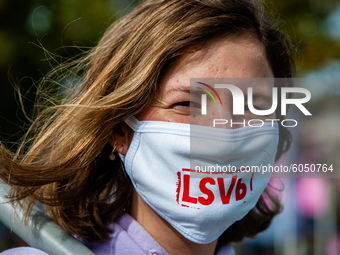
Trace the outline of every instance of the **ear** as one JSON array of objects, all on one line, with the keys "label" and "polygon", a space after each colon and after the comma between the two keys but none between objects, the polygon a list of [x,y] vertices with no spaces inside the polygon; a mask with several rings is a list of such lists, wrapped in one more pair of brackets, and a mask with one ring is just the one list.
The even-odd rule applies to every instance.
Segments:
[{"label": "ear", "polygon": [[133,130],[124,123],[118,128],[118,129],[114,131],[108,141],[112,147],[116,146],[116,151],[121,154],[125,156],[127,152],[133,136]]}]

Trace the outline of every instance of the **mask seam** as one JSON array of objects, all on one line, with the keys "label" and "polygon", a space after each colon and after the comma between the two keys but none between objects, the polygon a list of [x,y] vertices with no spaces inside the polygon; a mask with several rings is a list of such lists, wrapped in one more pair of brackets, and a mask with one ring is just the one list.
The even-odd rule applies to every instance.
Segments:
[{"label": "mask seam", "polygon": [[198,131],[190,129],[191,130],[185,130],[177,128],[161,127],[157,127],[153,126],[145,127],[141,128],[136,128],[135,132],[144,133],[167,133],[179,135],[184,135],[189,136],[213,138],[215,137],[219,139],[223,138],[224,139],[231,139],[235,138],[235,135],[239,140],[241,136],[247,136],[251,135],[252,136],[266,134],[272,134],[279,133],[278,126],[276,126],[272,128],[267,128],[259,130],[248,130],[250,129],[239,131],[238,129],[237,131],[233,130],[229,132],[229,130],[227,129],[221,130],[217,130],[212,134],[207,134],[206,132],[202,131]]},{"label": "mask seam", "polygon": [[127,172],[131,179],[133,179],[132,172],[132,168],[133,160],[136,154],[137,153],[141,138],[141,134],[137,132],[136,132],[134,136],[133,137],[126,155],[125,160],[126,161],[125,166]]},{"label": "mask seam", "polygon": [[[169,132],[173,132],[185,134],[189,133],[189,134],[193,132],[192,128],[196,127],[205,129],[206,128],[213,128],[209,127],[197,125],[182,123],[178,123],[159,121],[140,121],[136,119],[136,118],[132,116],[124,121],[136,132],[146,133],[147,132],[157,132],[162,133]],[[248,132],[267,132],[269,133],[274,132],[278,132],[278,125],[276,121],[272,124],[268,123],[263,124],[266,126],[257,128],[263,128],[260,130],[250,130],[251,126],[247,126],[242,128],[236,129],[223,129],[215,128],[217,133],[221,133],[229,132],[229,134],[223,134],[228,136],[241,135],[248,134]],[[196,131],[194,132],[200,133],[201,132]],[[174,127],[168,127],[172,125]],[[257,127],[252,127],[256,129]]]}]

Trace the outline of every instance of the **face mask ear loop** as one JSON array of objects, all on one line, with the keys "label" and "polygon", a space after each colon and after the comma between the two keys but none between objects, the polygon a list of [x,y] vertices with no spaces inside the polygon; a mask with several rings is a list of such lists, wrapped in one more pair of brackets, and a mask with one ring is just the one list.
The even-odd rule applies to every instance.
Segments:
[{"label": "face mask ear loop", "polygon": [[124,163],[120,157],[121,170],[122,168],[123,173],[125,178],[129,178],[126,172],[125,168]]},{"label": "face mask ear loop", "polygon": [[135,117],[133,116],[131,116],[127,118],[123,121],[134,131],[136,131],[137,127],[139,124],[139,120]]}]

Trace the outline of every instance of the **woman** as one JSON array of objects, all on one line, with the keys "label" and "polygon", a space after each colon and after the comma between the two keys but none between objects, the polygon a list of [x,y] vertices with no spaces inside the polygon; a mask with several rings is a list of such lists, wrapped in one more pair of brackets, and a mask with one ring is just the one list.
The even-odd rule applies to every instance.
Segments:
[{"label": "woman", "polygon": [[[181,209],[168,208],[166,194],[176,191],[176,184],[172,183],[170,192],[163,184],[164,179],[152,179],[158,174],[144,176],[157,186],[152,188],[144,179],[140,181],[136,176],[146,171],[144,165],[159,166],[159,159],[174,158],[173,162],[164,160],[163,165],[171,170],[177,156],[187,155],[175,147],[170,150],[166,142],[173,140],[183,142],[175,135],[157,142],[152,135],[136,145],[136,134],[140,135],[139,128],[147,121],[167,123],[176,130],[186,129],[190,121],[190,96],[185,91],[192,77],[207,78],[257,78],[292,77],[294,70],[291,47],[285,35],[277,30],[257,2],[250,0],[151,0],[144,3],[109,28],[97,46],[86,56],[74,64],[74,68],[64,67],[70,79],[75,80],[76,89],[56,106],[45,109],[36,119],[17,153],[13,155],[1,146],[1,178],[12,186],[11,196],[13,200],[24,200],[28,210],[36,201],[44,204],[46,212],[68,233],[78,237],[97,254],[174,254],[233,254],[229,243],[240,241],[245,237],[254,236],[268,227],[272,219],[280,210],[280,205],[267,189],[261,196],[262,188],[252,207],[239,214],[238,209],[227,215],[234,220],[223,219],[223,212],[211,220],[221,217],[223,228],[216,232],[214,227],[209,227],[209,220],[197,213],[197,220],[191,216],[191,210],[184,218]],[[276,159],[290,147],[290,137],[288,131],[280,125]],[[144,152],[138,157],[137,147],[143,148],[149,144],[148,139],[158,147]],[[160,202],[155,204],[150,202],[155,197]],[[36,249],[30,254],[40,254]],[[277,111],[276,118],[282,118]]]}]

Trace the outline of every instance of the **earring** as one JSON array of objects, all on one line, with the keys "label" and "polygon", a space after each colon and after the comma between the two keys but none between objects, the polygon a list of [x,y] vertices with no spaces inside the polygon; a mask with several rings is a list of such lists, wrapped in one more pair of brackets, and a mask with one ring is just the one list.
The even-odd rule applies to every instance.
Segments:
[{"label": "earring", "polygon": [[115,142],[113,146],[113,149],[109,157],[110,160],[113,161],[115,160],[115,156],[114,153],[116,149],[117,145],[117,142]]}]

